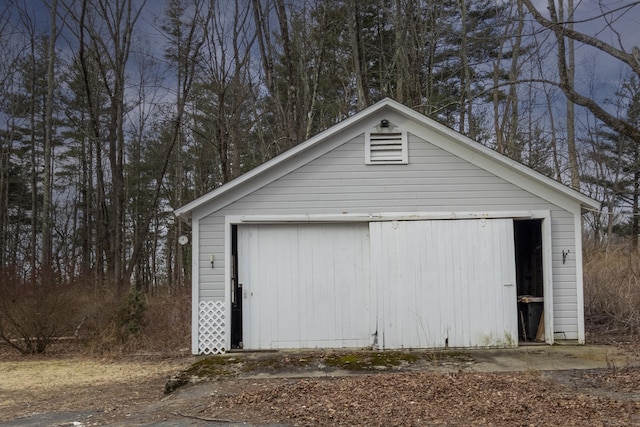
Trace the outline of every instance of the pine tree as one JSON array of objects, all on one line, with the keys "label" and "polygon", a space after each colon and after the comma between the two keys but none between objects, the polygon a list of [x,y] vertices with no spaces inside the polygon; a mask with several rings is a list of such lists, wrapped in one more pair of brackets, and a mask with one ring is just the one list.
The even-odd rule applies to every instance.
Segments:
[{"label": "pine tree", "polygon": [[[620,231],[629,235],[634,249],[638,248],[638,236],[640,229],[640,145],[629,137],[602,126],[592,142],[593,146],[588,159],[594,164],[593,173],[582,178],[586,182],[603,188],[602,203],[613,213],[617,209],[622,209],[628,221],[621,226],[615,227]],[[633,75],[625,82],[617,93],[618,107],[623,111],[624,119],[630,123],[640,125],[640,81]],[[609,231],[615,231],[612,223]]]}]

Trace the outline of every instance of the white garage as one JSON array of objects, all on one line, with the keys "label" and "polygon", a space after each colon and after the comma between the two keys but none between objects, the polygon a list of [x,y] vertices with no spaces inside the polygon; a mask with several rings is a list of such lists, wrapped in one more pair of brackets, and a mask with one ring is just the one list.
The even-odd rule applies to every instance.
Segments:
[{"label": "white garage", "polygon": [[175,211],[177,216],[191,225],[193,322],[192,353],[197,354],[219,353],[234,349],[333,348],[379,348],[512,347],[528,341],[585,343],[582,274],[582,214],[585,209],[597,209],[599,203],[490,149],[390,99],[385,99]]}]

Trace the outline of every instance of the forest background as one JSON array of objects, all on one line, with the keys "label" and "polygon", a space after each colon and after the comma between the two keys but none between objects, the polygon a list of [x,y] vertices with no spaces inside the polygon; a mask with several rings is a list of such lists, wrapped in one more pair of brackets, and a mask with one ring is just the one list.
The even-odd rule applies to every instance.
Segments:
[{"label": "forest background", "polygon": [[601,210],[585,213],[585,296],[589,320],[636,332],[640,326],[640,296],[638,246],[640,204],[640,1],[585,0],[3,0],[0,6],[0,338],[24,353],[43,352],[59,335],[96,338],[98,350],[126,345],[187,346],[190,316],[190,247],[178,244],[178,236],[189,234],[188,226],[175,218],[172,210],[219,186],[383,98],[390,97],[514,159],[601,202]]}]

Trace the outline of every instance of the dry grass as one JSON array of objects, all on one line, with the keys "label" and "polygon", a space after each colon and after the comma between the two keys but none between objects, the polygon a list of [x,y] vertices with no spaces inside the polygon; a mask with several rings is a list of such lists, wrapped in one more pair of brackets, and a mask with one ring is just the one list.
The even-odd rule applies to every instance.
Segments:
[{"label": "dry grass", "polygon": [[584,252],[584,280],[585,312],[589,326],[606,330],[612,333],[622,333],[628,335],[637,335],[640,331],[640,253],[631,249],[629,245],[622,244],[599,245],[592,242],[586,242]]},{"label": "dry grass", "polygon": [[[76,346],[69,344],[62,348],[57,345],[52,346],[50,354],[25,357],[3,354],[7,347],[0,346],[0,375],[2,382],[0,389],[0,422],[39,413],[74,411],[88,411],[92,412],[91,423],[82,425],[101,425],[127,418],[128,414],[134,413],[158,402],[163,396],[164,383],[171,375],[192,363],[192,358],[180,358],[136,357],[100,359],[76,355],[65,350]],[[69,421],[52,425],[72,425]]]}]

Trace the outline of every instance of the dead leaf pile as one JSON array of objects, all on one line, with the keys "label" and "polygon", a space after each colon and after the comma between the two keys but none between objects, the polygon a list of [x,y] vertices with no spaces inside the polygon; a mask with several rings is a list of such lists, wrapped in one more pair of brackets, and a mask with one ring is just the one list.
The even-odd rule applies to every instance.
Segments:
[{"label": "dead leaf pile", "polygon": [[[590,395],[548,379],[536,372],[514,373],[468,373],[442,374],[429,372],[364,375],[338,378],[293,380],[275,383],[250,380],[241,394],[215,397],[206,412],[211,415],[242,413],[247,421],[293,425],[394,426],[626,426],[640,425],[640,402],[636,400],[618,400],[605,396]],[[640,385],[640,376],[635,374],[635,386]],[[631,385],[631,379],[625,387]]]},{"label": "dead leaf pile", "polygon": [[597,372],[598,373],[592,372],[585,373],[585,379],[590,379],[594,387],[600,388],[611,391],[635,394],[638,400],[640,400],[640,370],[636,369],[623,369],[623,370],[605,373]]}]

